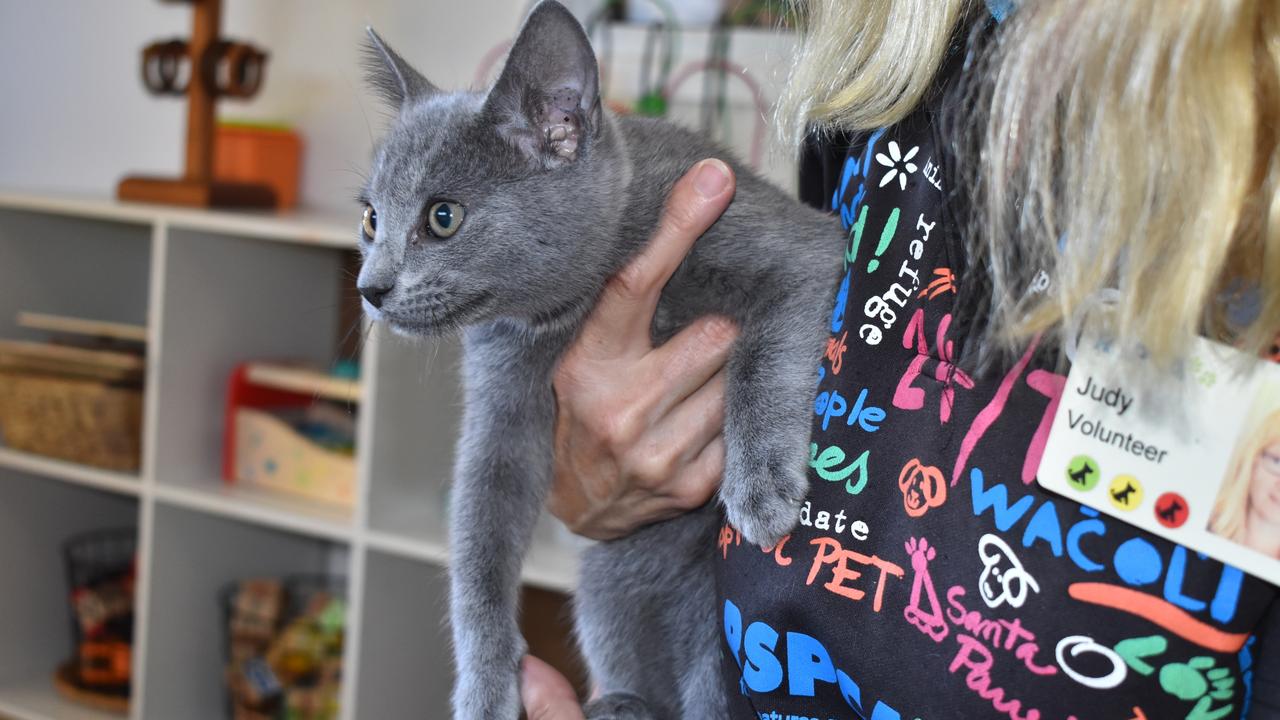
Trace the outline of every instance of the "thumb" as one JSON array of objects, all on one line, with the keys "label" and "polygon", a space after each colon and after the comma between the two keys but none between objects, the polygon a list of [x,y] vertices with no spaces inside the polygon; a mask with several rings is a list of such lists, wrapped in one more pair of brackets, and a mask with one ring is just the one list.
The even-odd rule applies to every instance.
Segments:
[{"label": "thumb", "polygon": [[637,357],[651,350],[650,327],[661,292],[701,235],[713,225],[730,204],[736,187],[736,182],[731,168],[723,161],[714,158],[701,161],[676,182],[670,193],[655,231],[646,246],[616,275],[607,282],[575,345],[597,357],[610,360],[621,356]]},{"label": "thumb", "polygon": [[530,655],[526,655],[522,664],[521,698],[528,720],[585,720],[576,693],[566,678],[548,664]]}]

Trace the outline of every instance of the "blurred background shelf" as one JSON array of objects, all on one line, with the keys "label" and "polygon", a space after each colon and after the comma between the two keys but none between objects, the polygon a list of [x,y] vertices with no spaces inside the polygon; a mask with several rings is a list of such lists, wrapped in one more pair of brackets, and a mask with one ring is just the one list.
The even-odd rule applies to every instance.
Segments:
[{"label": "blurred background shelf", "polygon": [[0,189],[0,207],[63,216],[136,224],[161,224],[189,230],[200,230],[298,244],[307,244],[338,248],[353,248],[358,236],[358,215],[349,217],[332,210],[260,211],[201,210],[173,206],[126,202],[104,197],[38,194]]},{"label": "blurred background shelf", "polygon": [[[37,327],[13,321],[19,311],[88,319],[146,331],[146,361],[140,472],[114,472],[0,447],[0,564],[22,580],[0,586],[0,716],[26,720],[103,720],[113,716],[63,700],[52,687],[52,671],[71,651],[66,581],[59,559],[61,543],[74,534],[103,527],[135,528],[138,546],[130,718],[224,718],[221,590],[246,577],[313,575],[346,578],[347,611],[341,718],[421,717],[422,707],[445,708],[452,681],[446,615],[448,549],[445,505],[460,411],[457,342],[411,342],[362,324],[352,283],[355,214],[341,218],[312,213],[269,214],[191,211],[101,200],[0,192],[0,337],[31,340]],[[322,369],[354,360],[359,379],[302,378],[303,393],[332,397],[356,425],[355,501],[346,507],[222,478],[227,381],[238,364],[256,360],[299,362]],[[567,648],[563,592],[574,586],[574,544],[548,519],[537,533],[524,574],[538,629]],[[571,650],[538,650],[569,659]],[[81,259],[68,271],[68,254]]]},{"label": "blurred background shelf", "polygon": [[138,528],[140,504],[139,499],[91,487],[64,482],[20,468],[0,468],[0,567],[5,568],[7,580],[0,588],[0,716],[56,720],[111,717],[64,700],[54,691],[52,679],[55,668],[71,654],[72,642],[66,583],[61,552],[67,539],[87,531],[108,528]]}]

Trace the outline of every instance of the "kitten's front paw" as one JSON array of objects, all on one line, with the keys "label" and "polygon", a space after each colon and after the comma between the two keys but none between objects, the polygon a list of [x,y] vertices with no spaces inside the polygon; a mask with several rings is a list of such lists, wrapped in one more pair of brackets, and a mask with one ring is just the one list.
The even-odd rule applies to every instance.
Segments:
[{"label": "kitten's front paw", "polygon": [[748,542],[765,547],[771,547],[792,531],[799,519],[801,505],[808,492],[808,484],[803,457],[798,463],[794,459],[795,453],[773,449],[757,454],[743,452],[741,458],[731,457],[738,454],[730,452],[720,493],[730,523],[739,530]]}]

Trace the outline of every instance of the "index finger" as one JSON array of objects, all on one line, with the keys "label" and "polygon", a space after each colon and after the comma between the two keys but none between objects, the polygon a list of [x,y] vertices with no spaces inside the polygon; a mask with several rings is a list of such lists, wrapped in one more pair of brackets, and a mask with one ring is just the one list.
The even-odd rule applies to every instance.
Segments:
[{"label": "index finger", "polygon": [[715,222],[728,206],[735,190],[735,179],[731,169],[723,161],[711,158],[699,162],[674,185],[656,230],[646,247],[606,284],[599,301],[584,325],[578,343],[579,349],[594,357],[607,358],[642,355],[650,349],[650,324],[660,293],[699,237]]}]

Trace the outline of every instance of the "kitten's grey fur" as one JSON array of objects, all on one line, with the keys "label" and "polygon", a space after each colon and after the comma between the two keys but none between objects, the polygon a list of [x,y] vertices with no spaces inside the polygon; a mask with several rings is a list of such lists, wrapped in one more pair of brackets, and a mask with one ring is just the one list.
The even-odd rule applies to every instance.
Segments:
[{"label": "kitten's grey fur", "polygon": [[[371,80],[399,113],[377,151],[366,194],[378,217],[374,240],[364,239],[359,286],[387,291],[367,313],[405,335],[430,335],[462,329],[465,357],[465,410],[452,495],[451,552],[467,561],[451,563],[451,618],[458,674],[452,705],[459,720],[515,720],[519,716],[518,671],[525,647],[516,623],[520,566],[550,482],[555,404],[550,379],[555,365],[610,277],[646,244],[674,182],[702,157],[719,157],[734,167],[737,199],[689,253],[664,290],[651,332],[659,343],[699,316],[721,312],[742,328],[726,368],[726,466],[719,497],[729,520],[749,543],[771,545],[792,529],[807,488],[808,441],[816,369],[821,356],[826,315],[840,269],[840,232],[834,219],[799,204],[696,134],[653,119],[614,116],[601,108],[595,57],[580,24],[558,2],[543,2],[531,12],[491,92],[443,92],[419,75],[370,31]],[[712,566],[721,511],[714,501],[695,513],[647,527],[624,539],[596,544],[585,553],[575,610],[578,634],[594,683],[608,694],[586,707],[590,719],[723,718],[727,712],[720,666],[720,626]],[[460,203],[467,213],[456,234],[445,240],[422,233],[426,209],[439,199]]]}]

